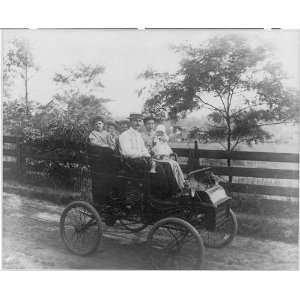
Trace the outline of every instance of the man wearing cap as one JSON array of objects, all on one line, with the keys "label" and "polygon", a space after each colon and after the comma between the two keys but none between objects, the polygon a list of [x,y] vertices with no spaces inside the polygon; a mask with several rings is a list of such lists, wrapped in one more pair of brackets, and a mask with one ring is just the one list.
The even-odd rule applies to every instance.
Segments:
[{"label": "man wearing cap", "polygon": [[133,113],[130,116],[130,128],[122,133],[119,137],[119,142],[120,152],[124,157],[133,158],[137,158],[150,157],[149,151],[146,147],[143,139],[140,132],[142,128],[143,122],[143,117],[141,114]]},{"label": "man wearing cap", "polygon": [[[124,157],[129,158],[131,166],[135,166],[136,171],[143,170],[149,168],[151,164],[149,160],[150,154],[148,150],[145,145],[144,141],[140,132],[142,130],[143,118],[142,114],[130,114],[130,119],[131,125],[129,129],[122,133],[119,137],[119,142],[120,152]],[[169,164],[161,163],[157,165],[157,179],[154,183],[156,187],[152,190],[155,190],[165,197],[177,191],[178,187],[177,183],[172,173],[172,169],[167,165]]]}]

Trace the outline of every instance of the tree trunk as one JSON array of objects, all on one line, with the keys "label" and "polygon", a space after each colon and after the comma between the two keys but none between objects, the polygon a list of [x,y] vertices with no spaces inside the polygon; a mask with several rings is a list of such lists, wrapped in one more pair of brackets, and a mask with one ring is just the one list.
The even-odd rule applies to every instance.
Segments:
[{"label": "tree trunk", "polygon": [[[231,150],[231,132],[230,121],[228,121],[227,124],[228,124],[228,128],[227,143],[227,151],[230,152]],[[229,159],[227,159],[227,167],[230,167],[231,165],[231,160]],[[229,181],[231,184],[232,180],[232,176],[229,176]]]},{"label": "tree trunk", "polygon": [[26,64],[25,67],[25,77],[24,81],[25,85],[25,105],[26,113],[25,111],[26,117],[27,120],[29,118],[29,114],[28,99],[28,68]]}]

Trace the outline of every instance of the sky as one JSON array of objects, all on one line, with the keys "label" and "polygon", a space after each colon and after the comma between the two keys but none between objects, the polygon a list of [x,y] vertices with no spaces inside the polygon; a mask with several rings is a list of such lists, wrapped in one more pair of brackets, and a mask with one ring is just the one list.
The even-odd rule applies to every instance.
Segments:
[{"label": "sky", "polygon": [[[136,90],[145,84],[136,77],[148,68],[166,72],[175,72],[179,67],[180,55],[171,50],[169,46],[189,43],[196,46],[207,39],[217,35],[233,33],[229,30],[171,29],[149,30],[121,29],[88,29],[44,30],[4,30],[2,38],[3,53],[8,42],[15,38],[23,38],[28,40],[37,65],[41,68],[31,79],[29,85],[29,98],[45,104],[51,100],[57,89],[52,79],[54,74],[63,70],[63,67],[71,67],[81,63],[94,65],[99,64],[105,66],[105,70],[102,81],[105,87],[102,93],[104,97],[115,99],[106,105],[114,117],[125,117],[131,112],[140,112],[143,105],[143,100],[137,96]],[[289,77],[287,85],[298,88],[300,84],[300,38],[299,31],[293,30],[234,30],[234,32],[246,36],[252,44],[267,44],[272,47],[276,59],[283,64],[283,68]],[[16,95],[24,95],[24,87],[19,84],[13,89]]]}]

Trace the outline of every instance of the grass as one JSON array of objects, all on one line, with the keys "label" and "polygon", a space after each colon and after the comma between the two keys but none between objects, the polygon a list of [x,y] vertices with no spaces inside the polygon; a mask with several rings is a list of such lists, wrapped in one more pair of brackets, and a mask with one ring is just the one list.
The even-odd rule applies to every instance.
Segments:
[{"label": "grass", "polygon": [[262,239],[275,240],[290,243],[294,243],[298,244],[299,232],[299,225],[298,218],[286,219],[288,218],[281,218],[266,216],[261,216],[253,215],[249,214],[237,213],[238,221],[238,234],[244,236],[248,236],[257,238]]}]

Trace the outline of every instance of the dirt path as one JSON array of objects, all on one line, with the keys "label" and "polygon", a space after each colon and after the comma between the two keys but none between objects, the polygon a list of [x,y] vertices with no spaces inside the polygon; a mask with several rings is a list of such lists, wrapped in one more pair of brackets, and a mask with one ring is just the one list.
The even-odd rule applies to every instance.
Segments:
[{"label": "dirt path", "polygon": [[[31,199],[14,194],[3,193],[3,200],[3,269],[146,269],[145,260],[146,250],[143,242],[146,238],[142,235],[124,234],[117,228],[106,228],[103,243],[95,254],[87,257],[77,257],[66,250],[60,238],[58,230],[58,223],[63,207],[58,206],[38,199]],[[251,238],[237,237],[231,245],[223,249],[206,249],[204,269],[211,270],[298,270],[298,249],[297,245],[271,241],[256,240]]]}]

